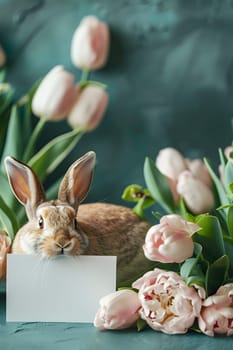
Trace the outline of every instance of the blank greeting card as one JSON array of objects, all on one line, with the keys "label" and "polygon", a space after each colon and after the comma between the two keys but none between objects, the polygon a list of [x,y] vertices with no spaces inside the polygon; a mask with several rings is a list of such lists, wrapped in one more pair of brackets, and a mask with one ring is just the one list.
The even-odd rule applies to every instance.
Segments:
[{"label": "blank greeting card", "polygon": [[69,257],[61,256],[57,258],[46,260],[36,256],[8,254],[7,267],[7,321],[11,322],[93,322],[95,314],[98,308],[99,299],[105,295],[114,291],[116,287],[116,257],[110,256],[87,256]]}]

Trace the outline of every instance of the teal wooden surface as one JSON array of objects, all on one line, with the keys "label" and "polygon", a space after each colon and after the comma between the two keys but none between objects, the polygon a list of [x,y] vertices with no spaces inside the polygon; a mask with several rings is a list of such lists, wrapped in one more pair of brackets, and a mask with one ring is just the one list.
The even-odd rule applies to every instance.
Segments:
[{"label": "teal wooden surface", "polygon": [[172,348],[174,350],[199,350],[214,349],[228,350],[232,349],[232,338],[211,338],[200,334],[190,333],[187,335],[177,335],[171,336],[153,331],[148,329],[138,333],[133,329],[122,331],[97,331],[92,324],[56,323],[10,323],[6,324],[5,319],[5,295],[3,291],[0,295],[1,304],[0,311],[0,348],[6,350],[40,350],[62,350],[64,349],[69,350],[73,349],[84,350],[115,350],[119,349],[138,350],[144,349],[151,350],[167,350]]},{"label": "teal wooden surface", "polygon": [[[79,78],[80,72],[72,66],[69,54],[71,36],[83,15],[95,14],[111,26],[111,51],[108,64],[103,70],[93,73],[92,78],[105,82],[109,86],[110,102],[104,121],[97,130],[83,139],[73,154],[79,156],[92,148],[97,152],[98,162],[94,184],[87,201],[104,201],[121,202],[120,195],[123,188],[130,183],[143,183],[142,164],[146,155],[153,157],[160,148],[170,146],[178,148],[188,157],[201,157],[205,155],[213,160],[217,165],[217,149],[228,145],[232,139],[231,119],[233,115],[233,46],[232,42],[233,24],[233,7],[231,1],[201,0],[197,1],[177,0],[65,0],[31,1],[21,0],[0,0],[0,41],[6,50],[9,61],[8,75],[19,96],[56,64],[62,64]],[[80,349],[171,349],[177,350],[190,349],[202,350],[211,349],[232,349],[232,339],[220,338],[213,339],[205,336],[192,333],[182,336],[169,336],[149,330],[139,333],[133,330],[127,330],[123,332],[99,332],[90,324],[19,323],[15,324],[5,324],[5,292],[0,293],[0,349],[15,349]],[[64,131],[67,127],[62,122],[57,128]],[[59,171],[63,172],[70,160],[70,157]],[[46,132],[53,134],[55,129],[50,127]]]}]

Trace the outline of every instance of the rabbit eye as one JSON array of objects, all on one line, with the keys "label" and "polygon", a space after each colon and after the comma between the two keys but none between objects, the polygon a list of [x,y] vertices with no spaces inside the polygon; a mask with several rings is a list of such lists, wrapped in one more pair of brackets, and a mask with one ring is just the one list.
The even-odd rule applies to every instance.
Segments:
[{"label": "rabbit eye", "polygon": [[43,229],[44,225],[44,221],[42,216],[39,216],[38,221],[38,225],[40,229]]}]

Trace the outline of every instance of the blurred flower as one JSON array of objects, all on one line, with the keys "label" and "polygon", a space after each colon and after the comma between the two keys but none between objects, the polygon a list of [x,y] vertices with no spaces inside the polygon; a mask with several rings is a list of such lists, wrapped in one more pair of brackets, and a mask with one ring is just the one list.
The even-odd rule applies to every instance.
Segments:
[{"label": "blurred flower", "polygon": [[6,277],[6,261],[7,253],[11,252],[10,251],[11,240],[10,239],[6,234],[4,231],[0,230],[0,280]]},{"label": "blurred flower", "polygon": [[180,174],[182,172],[187,169],[187,165],[185,160],[181,154],[180,152],[173,148],[164,148],[159,152],[155,162],[157,167],[162,174],[167,177],[173,180],[173,181],[177,181]]},{"label": "blurred flower", "polygon": [[74,128],[85,127],[88,132],[96,128],[100,122],[106,109],[108,101],[108,95],[105,90],[101,87],[96,85],[88,85],[81,91],[77,97],[75,102],[68,116],[68,121],[70,125]]},{"label": "blurred flower", "polygon": [[139,314],[140,304],[137,293],[131,290],[121,290],[110,294],[104,297],[100,301],[100,307],[95,317],[94,323],[95,327],[101,330],[110,329],[112,330],[117,329],[122,329],[131,327],[137,320],[139,318]]},{"label": "blurred flower", "polygon": [[184,171],[186,172],[181,173],[178,180],[177,187],[177,191],[183,198],[189,210],[194,214],[198,214],[202,213],[207,212],[213,208],[214,202],[214,197],[210,189],[202,182],[197,178],[189,171]]},{"label": "blurred flower", "polygon": [[192,174],[194,176],[207,186],[210,188],[212,184],[212,182],[211,177],[207,168],[202,160],[198,159],[191,160],[187,159],[186,158],[186,162],[188,169]]},{"label": "blurred flower", "polygon": [[83,18],[76,30],[73,36],[71,47],[71,59],[74,65],[81,69],[88,70],[95,70],[100,68],[105,65],[107,59],[109,48],[109,29],[107,25],[103,22],[99,21],[97,17],[93,16],[88,16]]},{"label": "blurred flower", "polygon": [[196,291],[193,287],[188,287],[179,275],[174,272],[168,272],[157,268],[153,271],[147,272],[144,276],[133,283],[132,287],[140,290],[138,295],[142,306],[140,313],[141,318],[145,320],[151,328],[169,334],[173,334],[186,333],[193,324],[196,317],[199,316],[202,302],[201,299]]},{"label": "blurred flower", "polygon": [[77,92],[75,87],[73,83],[74,79],[73,75],[65,70],[62,66],[55,66],[43,79],[38,88],[33,98],[32,103],[32,110],[35,115],[42,117],[48,120],[60,120],[64,118],[68,113],[72,106]]},{"label": "blurred flower", "polygon": [[145,243],[143,247],[145,256],[150,260],[154,261],[158,261],[164,263],[171,263],[175,262],[178,263],[182,262],[193,255],[194,248],[194,244],[191,236],[196,232],[201,229],[199,226],[193,223],[185,221],[181,216],[177,215],[167,215],[162,217],[159,224],[151,227],[147,233],[145,240]]},{"label": "blurred flower", "polygon": [[202,332],[209,336],[213,336],[216,334],[223,334],[229,336],[233,336],[233,283],[231,283],[220,287],[215,294],[209,297],[203,302],[201,312],[198,320],[199,322],[199,326]]},{"label": "blurred flower", "polygon": [[4,51],[2,47],[0,45],[0,68],[5,64],[6,60],[5,52]]},{"label": "blurred flower", "polygon": [[231,146],[229,146],[224,149],[224,154],[227,160],[228,161],[229,161],[233,162],[233,147]]},{"label": "blurred flower", "polygon": [[[211,209],[213,205],[213,196],[211,191],[212,181],[207,168],[202,160],[198,159],[191,160],[184,158],[180,152],[173,148],[165,148],[160,151],[155,162],[158,169],[166,178],[171,191],[173,195],[174,202],[178,204],[181,195],[189,209],[195,214],[199,214]],[[187,171],[189,171],[190,177],[193,181],[195,189],[189,186],[189,182],[185,181],[188,179],[187,175]],[[203,189],[204,193],[197,193],[194,197],[194,191],[200,191]],[[204,200],[204,194],[207,194],[207,198]],[[195,201],[192,205],[193,196]]]}]

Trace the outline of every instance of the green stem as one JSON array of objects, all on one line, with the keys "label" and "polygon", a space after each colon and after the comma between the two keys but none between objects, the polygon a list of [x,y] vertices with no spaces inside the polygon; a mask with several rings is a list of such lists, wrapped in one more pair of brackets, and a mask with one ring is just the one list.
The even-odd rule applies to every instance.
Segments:
[{"label": "green stem", "polygon": [[90,71],[88,70],[83,70],[82,73],[81,78],[81,82],[84,82],[88,80],[90,73]]},{"label": "green stem", "polygon": [[233,244],[233,238],[232,238],[228,236],[224,235],[223,238],[223,240],[231,244],[232,246]]},{"label": "green stem", "polygon": [[37,124],[30,138],[28,145],[26,149],[23,157],[23,161],[27,163],[31,157],[32,157],[35,145],[36,142],[38,138],[41,133],[44,126],[46,122],[46,119],[41,117]]}]

